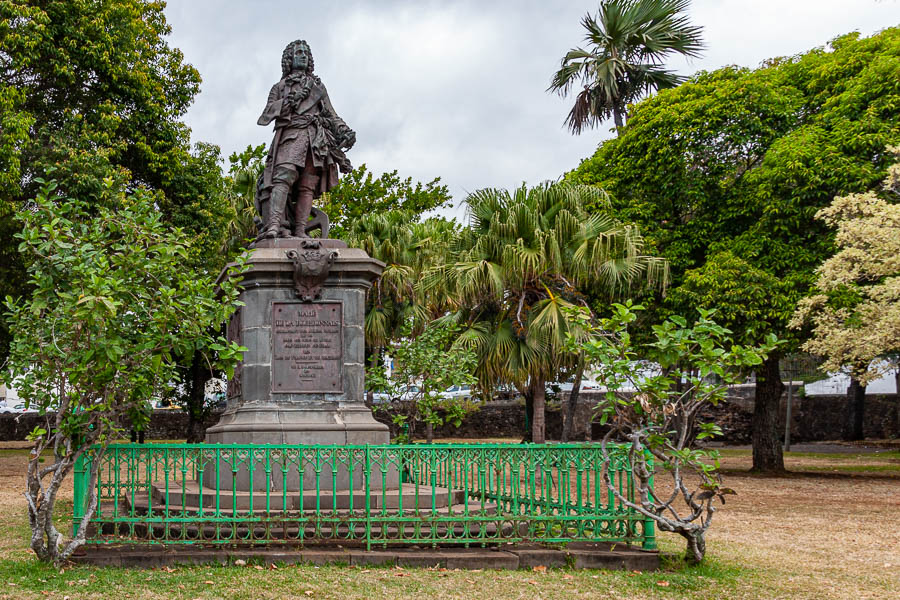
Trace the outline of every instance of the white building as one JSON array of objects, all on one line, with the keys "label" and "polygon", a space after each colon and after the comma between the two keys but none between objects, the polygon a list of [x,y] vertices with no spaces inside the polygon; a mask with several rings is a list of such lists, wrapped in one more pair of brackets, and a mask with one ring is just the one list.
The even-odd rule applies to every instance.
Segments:
[{"label": "white building", "polygon": [[[844,373],[832,374],[829,378],[804,385],[805,395],[841,395],[846,394],[850,383],[850,376]],[[895,374],[897,370],[889,370],[881,377],[869,383],[866,388],[866,394],[889,394],[898,393]]]}]

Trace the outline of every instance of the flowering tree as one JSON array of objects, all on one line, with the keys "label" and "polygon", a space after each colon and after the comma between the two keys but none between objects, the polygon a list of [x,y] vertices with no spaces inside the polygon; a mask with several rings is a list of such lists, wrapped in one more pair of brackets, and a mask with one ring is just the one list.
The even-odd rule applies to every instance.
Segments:
[{"label": "flowering tree", "polygon": [[[889,168],[881,197],[873,191],[836,197],[831,205],[818,211],[815,217],[837,230],[835,241],[838,252],[823,262],[817,271],[816,293],[800,302],[791,324],[795,329],[811,323],[813,336],[803,346],[805,351],[824,357],[823,369],[830,371],[849,369],[853,382],[850,393],[853,410],[853,437],[861,439],[864,396],[866,384],[898,364],[897,355],[900,350],[900,205],[892,203],[886,198],[900,196],[900,161]],[[888,147],[889,151],[900,159],[900,147]],[[878,362],[879,358],[893,358]]]}]

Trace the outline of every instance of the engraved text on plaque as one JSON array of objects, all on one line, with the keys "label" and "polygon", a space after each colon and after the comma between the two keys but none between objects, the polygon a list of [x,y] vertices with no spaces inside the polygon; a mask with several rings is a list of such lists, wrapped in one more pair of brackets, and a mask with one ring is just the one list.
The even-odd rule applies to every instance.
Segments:
[{"label": "engraved text on plaque", "polygon": [[315,303],[287,302],[274,302],[273,307],[272,332],[273,347],[272,362],[272,391],[276,393],[314,393],[342,391],[342,304],[338,302]]}]

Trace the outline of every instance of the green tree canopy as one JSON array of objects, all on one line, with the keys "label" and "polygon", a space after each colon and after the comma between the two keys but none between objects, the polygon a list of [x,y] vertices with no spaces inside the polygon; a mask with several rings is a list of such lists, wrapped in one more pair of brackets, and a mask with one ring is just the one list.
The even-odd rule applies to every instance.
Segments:
[{"label": "green tree canopy", "polygon": [[[798,334],[787,327],[797,302],[811,290],[816,267],[833,252],[833,234],[813,216],[836,196],[870,189],[882,178],[890,160],[883,148],[900,137],[900,28],[893,27],[865,39],[854,33],[834,39],[827,48],[818,48],[798,56],[771,60],[754,70],[732,67],[698,75],[676,89],[666,90],[636,105],[627,126],[566,177],[573,182],[600,185],[609,192],[615,215],[639,224],[652,251],[671,260],[674,292],[665,304],[656,303],[656,313],[690,313],[699,294],[713,302],[705,308],[722,308],[722,314],[737,314],[740,302],[727,309],[729,297],[713,293],[723,269],[732,269],[734,259],[744,261],[756,271],[743,273],[744,281],[768,286],[747,293],[750,298],[769,293],[770,304],[762,311],[748,311],[729,327],[762,336],[770,332],[798,343]],[[755,446],[754,465],[760,469],[779,470],[784,467],[774,427],[781,384],[777,374],[778,353],[772,353],[758,374],[757,406],[767,405],[754,430],[765,437],[766,452]],[[716,256],[705,272],[692,275],[692,290],[678,291],[693,269],[703,268]],[[710,283],[704,292],[697,285]]]},{"label": "green tree canopy", "polygon": [[31,294],[25,299],[6,299],[7,316],[17,333],[0,377],[5,382],[14,382],[26,404],[38,411],[42,424],[31,433],[32,447],[26,478],[32,549],[40,559],[62,562],[81,544],[98,501],[96,481],[99,460],[94,460],[84,517],[79,524],[79,534],[64,544],[53,518],[56,495],[78,458],[92,447],[101,455],[122,430],[147,424],[146,403],[173,386],[177,358],[198,353],[227,370],[240,358],[241,347],[218,336],[219,325],[238,307],[237,278],[227,278],[217,287],[209,274],[186,266],[190,258],[189,234],[163,223],[154,199],[142,189],[128,196],[109,179],[99,194],[89,199],[60,197],[49,183],[39,192],[32,209],[18,212],[22,225],[20,252],[26,257]]},{"label": "green tree canopy", "polygon": [[410,176],[402,180],[396,170],[374,177],[364,164],[349,173],[342,176],[337,186],[331,189],[322,199],[321,207],[330,217],[334,230],[333,237],[341,238],[343,234],[358,219],[366,215],[392,210],[408,211],[417,217],[422,213],[432,209],[449,206],[452,200],[447,186],[440,184],[440,177],[426,183],[414,182]]},{"label": "green tree canopy", "polygon": [[367,295],[365,326],[367,351],[373,365],[377,363],[383,348],[403,337],[403,328],[408,325],[412,335],[419,335],[429,321],[441,315],[447,301],[442,295],[430,293],[418,285],[425,272],[434,267],[445,263],[450,244],[457,232],[456,223],[437,218],[418,221],[418,215],[404,210],[389,210],[365,215],[349,223],[346,237],[349,244],[363,249],[371,256],[385,263],[386,267]]},{"label": "green tree canopy", "polygon": [[620,223],[603,212],[587,215],[584,206],[602,203],[603,193],[595,187],[548,183],[534,188],[521,187],[511,192],[486,188],[467,197],[471,226],[463,229],[454,244],[446,264],[432,269],[423,280],[423,286],[434,293],[445,294],[454,313],[449,317],[465,326],[459,341],[476,349],[479,359],[476,375],[483,389],[491,391],[498,382],[512,382],[522,391],[533,414],[531,436],[534,443],[544,443],[545,382],[555,380],[561,368],[572,365],[578,358],[563,351],[566,334],[574,330],[565,308],[584,303],[584,290],[601,291],[607,298],[619,296],[646,282],[665,285],[667,273],[665,262],[643,253],[643,241],[636,228]]},{"label": "green tree canopy", "polygon": [[[0,234],[0,256],[15,258],[12,217],[37,191],[37,178],[53,177],[62,192],[73,197],[97,197],[109,177],[131,188],[144,187],[154,192],[154,200],[167,224],[189,230],[193,243],[186,261],[218,270],[224,261],[219,252],[227,225],[228,212],[223,193],[218,147],[207,145],[190,148],[190,132],[181,120],[200,87],[200,76],[177,49],[171,48],[164,37],[171,31],[163,14],[164,3],[147,0],[6,0],[0,1]],[[0,273],[0,294],[19,294],[24,277],[24,266],[18,258]],[[8,342],[8,333],[4,332],[2,346]]]}]

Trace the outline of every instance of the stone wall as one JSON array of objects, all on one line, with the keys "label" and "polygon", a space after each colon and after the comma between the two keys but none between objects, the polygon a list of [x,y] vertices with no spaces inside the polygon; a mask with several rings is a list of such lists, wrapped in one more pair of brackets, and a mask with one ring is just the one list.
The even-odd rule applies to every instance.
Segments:
[{"label": "stone wall", "polygon": [[[163,440],[184,440],[189,416],[181,410],[170,409],[154,410],[146,435],[146,439]],[[6,441],[25,440],[27,436],[36,426],[43,425],[43,420],[35,413],[16,414],[0,414],[0,441]],[[221,413],[217,412],[210,415],[203,423],[203,430],[217,423]]]},{"label": "stone wall", "polygon": [[[835,440],[843,438],[848,420],[847,397],[843,395],[813,396],[803,397],[795,395],[792,404],[792,442]],[[500,437],[515,438],[522,437],[524,430],[524,407],[521,401],[490,402],[468,417],[459,428],[447,426],[435,430],[435,437],[484,438]],[[751,437],[751,423],[754,403],[752,386],[741,386],[734,390],[729,401],[707,411],[703,418],[715,420],[724,430],[724,442],[732,444],[749,444]],[[867,395],[864,428],[866,438],[900,438],[900,402],[895,394]],[[188,416],[179,410],[156,410],[153,415],[147,435],[148,439],[183,439]],[[29,432],[41,422],[36,414],[13,415],[0,413],[0,441],[24,440]],[[588,419],[601,394],[582,391],[576,415],[574,440],[586,439]],[[547,439],[559,439],[562,426],[561,412],[558,406],[551,405],[547,412]],[[390,427],[392,436],[396,435],[397,429],[391,422],[391,412],[379,410],[374,417]],[[602,428],[595,421],[592,425],[592,440],[602,436]],[[204,425],[208,427],[218,421],[218,413],[210,416]],[[420,426],[416,436],[419,440],[424,433],[424,427]],[[783,422],[786,403],[783,399],[781,422]]]}]

